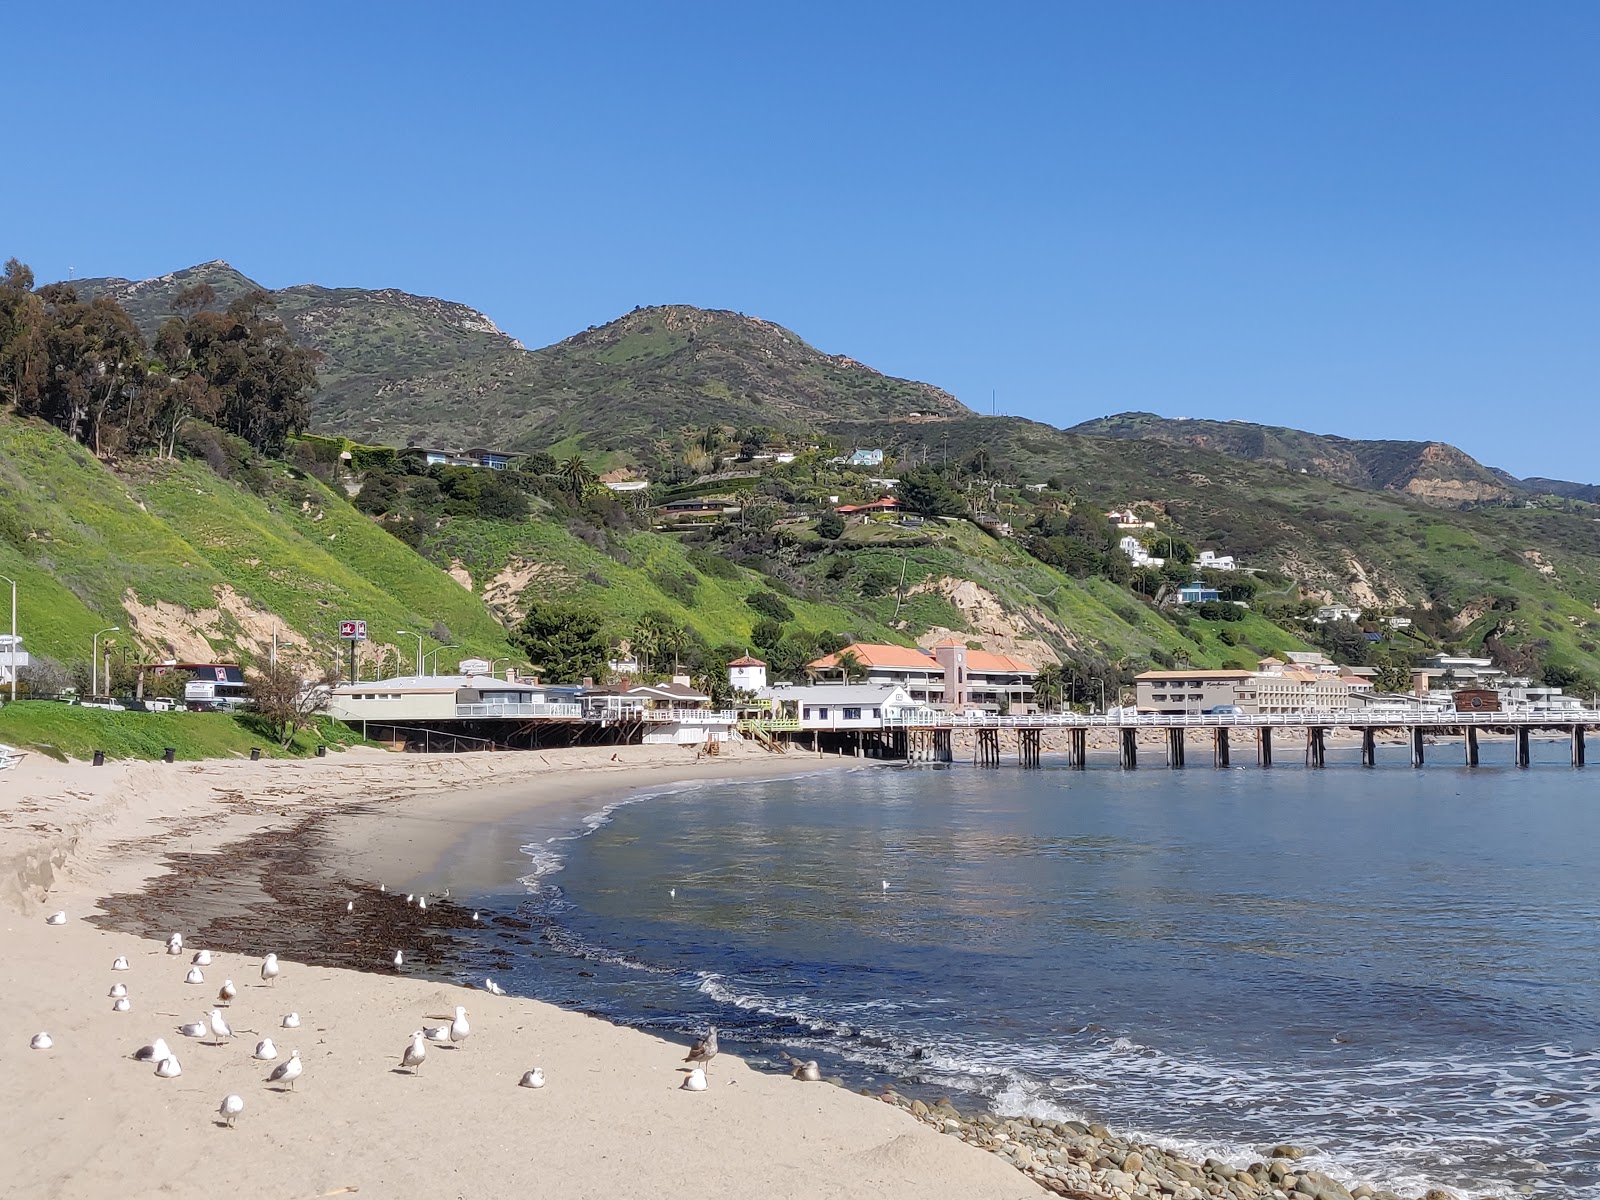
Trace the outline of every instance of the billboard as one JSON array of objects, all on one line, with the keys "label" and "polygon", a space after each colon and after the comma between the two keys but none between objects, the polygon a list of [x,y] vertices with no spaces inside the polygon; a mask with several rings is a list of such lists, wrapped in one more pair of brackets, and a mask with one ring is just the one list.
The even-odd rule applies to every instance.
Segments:
[{"label": "billboard", "polygon": [[366,620],[345,620],[340,622],[340,638],[349,641],[366,640],[368,635]]}]

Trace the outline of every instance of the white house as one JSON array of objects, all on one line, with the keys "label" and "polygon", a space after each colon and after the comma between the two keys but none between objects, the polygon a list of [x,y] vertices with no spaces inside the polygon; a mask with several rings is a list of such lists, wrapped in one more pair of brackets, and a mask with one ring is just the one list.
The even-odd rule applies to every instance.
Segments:
[{"label": "white house", "polygon": [[1155,521],[1141,521],[1130,507],[1122,510],[1111,510],[1104,514],[1119,530],[1150,529],[1155,528]]},{"label": "white house", "polygon": [[1338,602],[1322,606],[1318,609],[1317,614],[1313,619],[1313,623],[1322,624],[1344,621],[1356,622],[1360,620],[1363,610]]},{"label": "white house", "polygon": [[478,719],[496,717],[543,717],[553,719],[579,719],[582,708],[564,696],[556,702],[542,685],[502,680],[482,673],[432,676],[405,676],[341,684],[331,690],[327,714],[350,724],[363,721],[387,724],[402,724],[419,721]]},{"label": "white house", "polygon": [[1151,556],[1139,539],[1132,535],[1126,535],[1120,539],[1118,544],[1122,552],[1128,556],[1135,566],[1159,568],[1165,564],[1165,558]]},{"label": "white house", "polygon": [[878,730],[886,719],[894,719],[902,710],[919,707],[905,687],[897,685],[888,686],[869,684],[818,684],[806,686],[782,685],[761,689],[758,698],[771,703],[776,716],[796,718],[802,731]]},{"label": "white house", "polygon": [[728,663],[728,677],[730,686],[736,691],[758,693],[767,687],[767,663],[753,656],[746,655]]},{"label": "white house", "polygon": [[1192,565],[1196,571],[1206,569],[1229,572],[1237,569],[1234,557],[1230,555],[1220,555],[1210,550],[1204,550],[1199,553],[1199,557]]}]

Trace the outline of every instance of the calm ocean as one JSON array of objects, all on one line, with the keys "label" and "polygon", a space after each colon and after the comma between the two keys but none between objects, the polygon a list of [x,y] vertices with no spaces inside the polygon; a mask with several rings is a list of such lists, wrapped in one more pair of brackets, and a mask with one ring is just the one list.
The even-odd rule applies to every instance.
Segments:
[{"label": "calm ocean", "polygon": [[1414,1194],[1438,1183],[1472,1194],[1600,1194],[1600,772],[1555,765],[1565,746],[1538,747],[1548,764],[1517,772],[1502,746],[1486,746],[1483,769],[1403,763],[1363,771],[1348,754],[1331,753],[1329,769],[1070,769],[876,768],[773,781],[691,786],[626,799],[564,834],[532,828],[503,893],[480,897],[488,910],[534,922],[539,946],[494,966],[505,986],[651,1029],[689,1031],[715,1021],[728,1049],[758,1057],[789,1048],[859,1087],[892,1081],[904,1091],[1005,1113],[1082,1117],[1244,1165],[1281,1140],[1316,1147],[1323,1170]]}]

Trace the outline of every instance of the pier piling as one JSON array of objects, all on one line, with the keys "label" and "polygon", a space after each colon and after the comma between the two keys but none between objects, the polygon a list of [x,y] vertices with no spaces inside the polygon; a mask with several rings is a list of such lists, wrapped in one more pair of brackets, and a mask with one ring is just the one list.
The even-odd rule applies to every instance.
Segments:
[{"label": "pier piling", "polygon": [[1411,730],[1411,738],[1412,764],[1416,769],[1422,767],[1425,761],[1424,746],[1424,730],[1418,725]]},{"label": "pier piling", "polygon": [[1519,726],[1516,731],[1516,765],[1520,768],[1528,768],[1531,764],[1530,732],[1526,726]]},{"label": "pier piling", "polygon": [[1470,768],[1475,768],[1479,766],[1479,751],[1478,732],[1475,726],[1467,726],[1465,733],[1465,745],[1466,765]]},{"label": "pier piling", "polygon": [[1361,753],[1361,762],[1364,767],[1375,767],[1375,732],[1372,728],[1368,727],[1362,730]]},{"label": "pier piling", "polygon": [[1137,769],[1137,738],[1135,729],[1122,729],[1121,733],[1120,746],[1120,763],[1123,768],[1128,770]]},{"label": "pier piling", "polygon": [[1258,765],[1262,767],[1272,767],[1272,731],[1271,727],[1264,726],[1258,729],[1257,741]]},{"label": "pier piling", "polygon": [[1581,725],[1572,727],[1572,743],[1571,747],[1572,765],[1576,767],[1583,767],[1585,763],[1585,729]]},{"label": "pier piling", "polygon": [[1229,733],[1226,728],[1219,728],[1215,731],[1214,746],[1214,766],[1224,769],[1230,767],[1230,756]]}]

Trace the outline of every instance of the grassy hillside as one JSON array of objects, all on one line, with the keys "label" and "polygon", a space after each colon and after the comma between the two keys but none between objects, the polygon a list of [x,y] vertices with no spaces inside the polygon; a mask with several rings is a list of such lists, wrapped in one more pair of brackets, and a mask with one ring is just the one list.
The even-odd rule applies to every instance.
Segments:
[{"label": "grassy hillside", "polygon": [[29,650],[69,663],[87,660],[94,631],[121,625],[120,642],[149,657],[196,656],[251,660],[268,652],[276,625],[282,646],[327,659],[341,618],[368,619],[376,642],[388,643],[408,661],[415,645],[392,631],[446,626],[462,652],[491,657],[510,653],[503,628],[475,596],[352,509],[344,498],[279,464],[252,476],[257,492],[219,477],[201,463],[137,460],[116,475],[73,442],[44,425],[3,417],[0,431],[0,572],[19,581],[19,626]]},{"label": "grassy hillside", "polygon": [[321,744],[337,749],[360,739],[344,724],[324,719],[313,728],[301,732],[286,750],[251,724],[249,718],[217,713],[153,713],[115,712],[46,701],[20,701],[0,708],[0,742],[63,761],[91,759],[95,750],[103,750],[110,759],[159,759],[170,746],[179,762],[220,757],[245,757],[255,748],[265,757],[307,757]]}]

